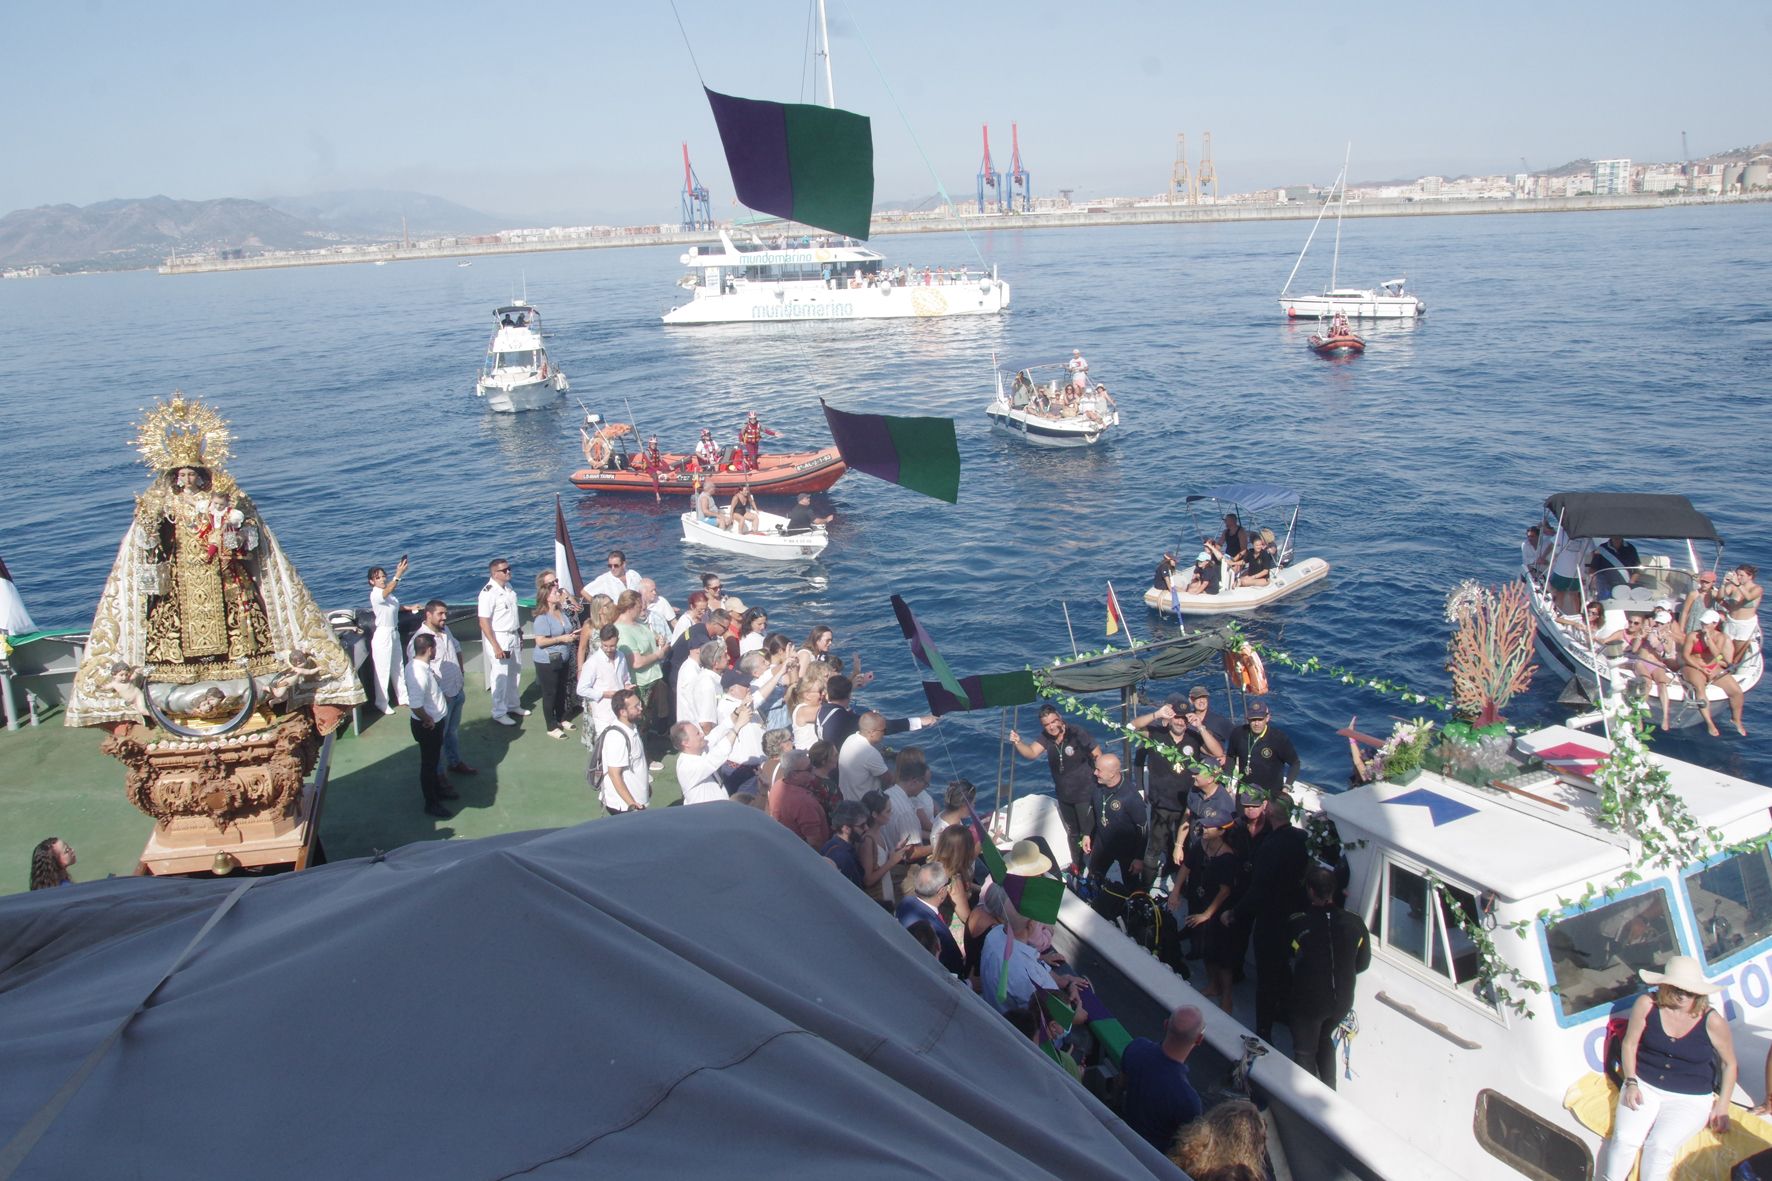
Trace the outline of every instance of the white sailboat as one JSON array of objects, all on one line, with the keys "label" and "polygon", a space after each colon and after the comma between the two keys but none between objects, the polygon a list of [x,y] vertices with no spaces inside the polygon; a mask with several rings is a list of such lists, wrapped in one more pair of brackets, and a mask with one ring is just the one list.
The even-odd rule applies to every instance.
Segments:
[{"label": "white sailboat", "polygon": [[[1406,291],[1404,278],[1392,279],[1372,288],[1341,288],[1338,284],[1340,235],[1347,195],[1346,188],[1348,161],[1344,159],[1344,167],[1324,204],[1278,300],[1289,318],[1328,318],[1339,313],[1351,318],[1384,319],[1413,319],[1426,314],[1425,302]],[[1329,285],[1322,294],[1293,294],[1290,290],[1324,216],[1335,199],[1336,186],[1340,191],[1336,224],[1334,257]],[[1351,144],[1347,155],[1351,160]]]}]

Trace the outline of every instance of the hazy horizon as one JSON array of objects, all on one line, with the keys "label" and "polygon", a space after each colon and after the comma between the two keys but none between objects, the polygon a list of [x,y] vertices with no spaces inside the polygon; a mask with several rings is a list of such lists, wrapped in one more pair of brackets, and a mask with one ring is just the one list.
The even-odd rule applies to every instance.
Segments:
[{"label": "hazy horizon", "polygon": [[[1749,48],[1772,35],[1772,9],[1731,0],[1683,12],[1645,3],[1399,9],[1340,23],[1319,6],[1289,3],[1205,9],[1027,3],[1011,11],[902,0],[887,8],[829,0],[837,104],[873,116],[877,197],[905,201],[936,190],[932,167],[956,200],[974,194],[986,122],[995,169],[1007,171],[1013,121],[1036,196],[1069,188],[1084,196],[1165,191],[1180,131],[1196,168],[1206,130],[1224,192],[1331,180],[1351,139],[1355,180],[1542,170],[1585,156],[1677,161],[1685,130],[1693,158],[1755,142],[1770,133]],[[548,2],[509,11],[457,3],[386,5],[372,12],[334,2],[265,12],[203,0],[156,10],[94,0],[70,8],[24,7],[8,14],[14,49],[0,93],[32,117],[8,120],[0,144],[12,166],[0,178],[0,211],[162,194],[182,199],[290,197],[352,189],[419,190],[522,224],[675,222],[685,141],[719,218],[738,211],[690,48],[709,87],[748,97],[811,102],[809,0],[766,1],[738,11],[710,0],[677,0],[689,49],[668,4],[599,12]]]}]

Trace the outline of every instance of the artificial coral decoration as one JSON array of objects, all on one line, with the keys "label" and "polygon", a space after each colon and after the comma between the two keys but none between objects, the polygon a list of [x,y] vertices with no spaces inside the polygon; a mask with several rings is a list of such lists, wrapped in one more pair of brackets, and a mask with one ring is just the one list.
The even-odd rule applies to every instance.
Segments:
[{"label": "artificial coral decoration", "polygon": [[1501,722],[1501,710],[1518,693],[1528,688],[1537,667],[1530,662],[1537,627],[1522,583],[1514,582],[1498,590],[1467,580],[1455,587],[1446,600],[1445,618],[1455,627],[1448,645],[1448,668],[1452,678],[1456,708],[1480,727]]}]

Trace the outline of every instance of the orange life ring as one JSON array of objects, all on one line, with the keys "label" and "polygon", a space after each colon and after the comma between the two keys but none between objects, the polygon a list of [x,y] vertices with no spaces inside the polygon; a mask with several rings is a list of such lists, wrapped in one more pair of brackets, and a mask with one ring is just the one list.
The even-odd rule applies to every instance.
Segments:
[{"label": "orange life ring", "polygon": [[1245,646],[1238,649],[1224,651],[1223,658],[1225,670],[1234,688],[1252,696],[1264,696],[1269,692],[1269,686],[1264,665],[1259,654],[1251,647]]},{"label": "orange life ring", "polygon": [[592,466],[599,469],[605,468],[608,464],[610,459],[611,447],[608,440],[600,434],[595,438],[586,440],[585,449],[585,456],[588,463]]}]

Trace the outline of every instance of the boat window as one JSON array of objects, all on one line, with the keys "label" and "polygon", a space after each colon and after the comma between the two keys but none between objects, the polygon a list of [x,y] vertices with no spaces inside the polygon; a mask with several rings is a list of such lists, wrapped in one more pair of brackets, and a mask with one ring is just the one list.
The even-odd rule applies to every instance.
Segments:
[{"label": "boat window", "polygon": [[536,352],[532,350],[525,350],[500,353],[495,356],[494,368],[530,368],[536,365]]},{"label": "boat window", "polygon": [[1625,998],[1640,990],[1638,969],[1658,970],[1670,955],[1681,954],[1665,890],[1656,888],[1551,921],[1544,928],[1553,979],[1553,991],[1565,1018]]},{"label": "boat window", "polygon": [[1703,957],[1711,966],[1772,936],[1772,854],[1764,848],[1747,851],[1683,875]]},{"label": "boat window", "polygon": [[1574,1178],[1586,1179],[1593,1176],[1594,1159],[1590,1149],[1572,1133],[1551,1123],[1527,1105],[1492,1090],[1485,1089],[1478,1093],[1474,1126],[1476,1138],[1488,1152],[1533,1181],[1563,1181]]},{"label": "boat window", "polygon": [[[1395,951],[1408,955],[1456,986],[1476,996],[1481,954],[1474,941],[1467,935],[1423,874],[1392,864],[1387,866],[1386,886],[1369,925],[1378,940]],[[1463,909],[1465,914],[1474,920],[1480,913],[1471,892],[1442,882],[1440,889]],[[1480,999],[1493,1003],[1485,992]]]}]

